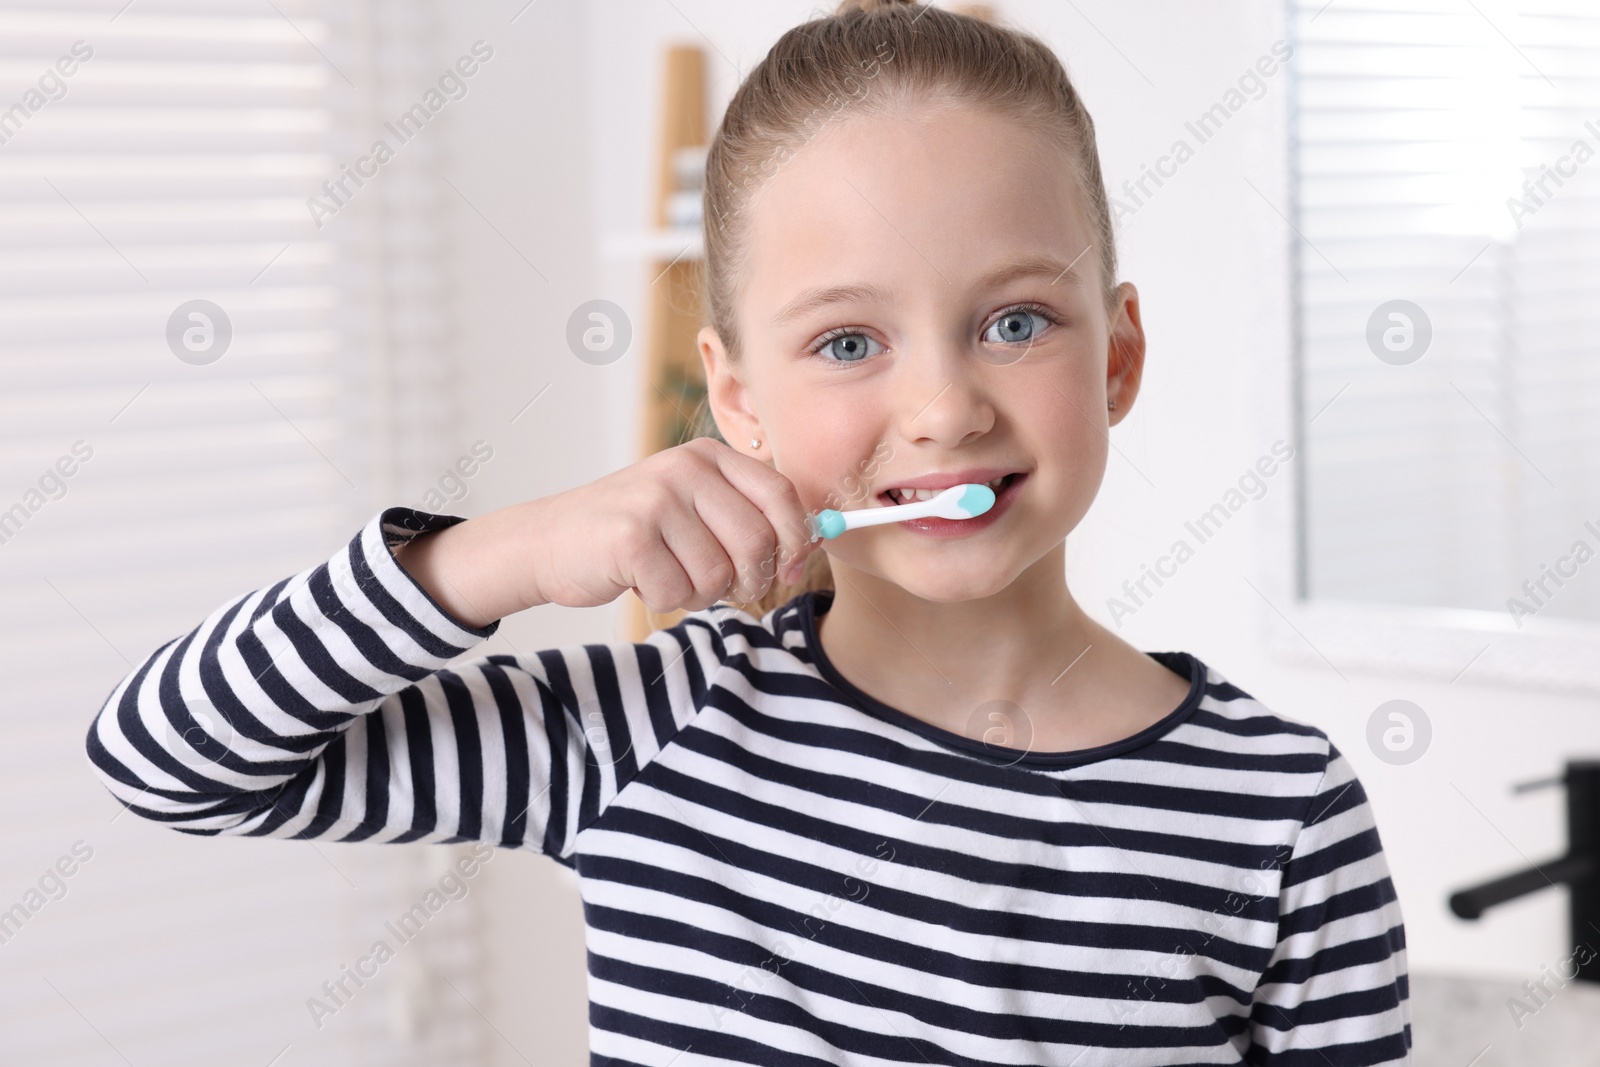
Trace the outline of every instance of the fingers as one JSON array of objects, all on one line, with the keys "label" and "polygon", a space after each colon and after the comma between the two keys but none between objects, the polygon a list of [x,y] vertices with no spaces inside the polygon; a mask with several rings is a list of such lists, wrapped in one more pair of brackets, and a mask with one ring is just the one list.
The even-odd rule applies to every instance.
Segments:
[{"label": "fingers", "polygon": [[734,574],[733,566],[715,539],[697,518],[677,515],[656,529],[650,543],[637,546],[633,554],[635,589],[641,601],[654,612],[664,613],[679,609],[700,610],[715,603]]},{"label": "fingers", "polygon": [[724,595],[736,601],[752,601],[765,594],[775,576],[779,538],[763,511],[717,471],[713,471],[694,495],[693,505],[700,518],[716,538],[735,568],[736,578]]},{"label": "fingers", "polygon": [[720,442],[702,438],[661,455],[644,481],[630,485],[629,522],[619,540],[634,590],[652,611],[701,610],[723,599],[749,603],[764,595],[775,580],[792,582],[814,546],[800,497],[789,479],[762,462],[741,455]]},{"label": "fingers", "polygon": [[724,477],[759,509],[779,539],[775,557],[762,563],[764,578],[791,581],[797,576],[800,567],[817,545],[812,541],[805,508],[794,485],[788,478],[765,463],[721,445],[712,452]]}]

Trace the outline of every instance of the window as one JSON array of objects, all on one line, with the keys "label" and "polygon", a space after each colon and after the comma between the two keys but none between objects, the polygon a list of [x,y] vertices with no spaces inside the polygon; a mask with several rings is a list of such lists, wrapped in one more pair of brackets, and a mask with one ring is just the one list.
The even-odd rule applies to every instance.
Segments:
[{"label": "window", "polygon": [[430,138],[420,137],[319,228],[306,202],[371,144],[382,119],[402,110],[439,76],[427,4],[397,1],[365,8],[315,0],[75,3],[33,0],[0,7],[0,424],[0,676],[6,680],[8,741],[0,794],[12,828],[0,866],[0,909],[9,908],[78,841],[92,853],[65,888],[5,938],[3,1044],[17,1062],[86,1062],[118,1052],[133,1063],[269,1063],[289,1044],[293,1064],[349,1062],[472,1063],[483,1036],[472,1009],[430,976],[446,975],[470,995],[474,947],[469,904],[453,905],[421,948],[402,950],[387,988],[365,991],[318,1034],[306,1002],[372,946],[372,934],[417,898],[453,851],[196,839],[120,813],[86,768],[82,745],[91,714],[134,663],[228,598],[271,583],[330,555],[382,505],[399,503],[444,465],[440,288],[429,266],[438,239],[427,206],[437,192]]},{"label": "window", "polygon": [[1388,5],[1297,0],[1291,6],[1296,80],[1290,158],[1295,201],[1296,397],[1301,454],[1298,558],[1293,583],[1306,601],[1393,606],[1392,620],[1432,612],[1433,624],[1497,635],[1583,636],[1600,618],[1600,350],[1595,328],[1600,309],[1600,86],[1600,10],[1573,0]]}]

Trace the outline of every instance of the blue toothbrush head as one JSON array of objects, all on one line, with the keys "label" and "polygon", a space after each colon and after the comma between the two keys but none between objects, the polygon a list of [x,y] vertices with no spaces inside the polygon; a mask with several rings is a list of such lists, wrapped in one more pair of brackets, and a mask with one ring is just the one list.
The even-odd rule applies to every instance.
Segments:
[{"label": "blue toothbrush head", "polygon": [[984,514],[995,504],[995,494],[987,485],[979,484],[968,484],[958,502],[958,506],[967,513],[969,517],[974,517]]},{"label": "blue toothbrush head", "polygon": [[832,539],[837,537],[846,530],[846,523],[843,515],[840,511],[832,509],[824,509],[814,517],[812,525],[817,535],[824,539]]}]

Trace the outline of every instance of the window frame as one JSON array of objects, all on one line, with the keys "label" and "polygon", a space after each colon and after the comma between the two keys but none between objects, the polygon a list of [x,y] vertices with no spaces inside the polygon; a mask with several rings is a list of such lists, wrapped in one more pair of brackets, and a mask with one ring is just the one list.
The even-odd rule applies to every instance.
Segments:
[{"label": "window frame", "polygon": [[[1287,221],[1284,276],[1289,359],[1285,361],[1275,348],[1256,347],[1251,363],[1261,396],[1258,409],[1265,439],[1292,441],[1296,459],[1286,467],[1291,492],[1267,494],[1257,514],[1260,551],[1251,569],[1259,605],[1258,628],[1269,651],[1279,659],[1328,669],[1342,677],[1353,670],[1384,674],[1583,693],[1600,693],[1600,623],[1538,615],[1523,619],[1520,626],[1504,611],[1414,606],[1311,597],[1307,587],[1307,505],[1308,415],[1304,393],[1305,347],[1301,261],[1310,253],[1297,227],[1301,214],[1298,165],[1300,80],[1299,66],[1286,64],[1288,79],[1282,136]],[[1300,0],[1284,0],[1285,38],[1298,49],[1303,39],[1299,24]]]}]

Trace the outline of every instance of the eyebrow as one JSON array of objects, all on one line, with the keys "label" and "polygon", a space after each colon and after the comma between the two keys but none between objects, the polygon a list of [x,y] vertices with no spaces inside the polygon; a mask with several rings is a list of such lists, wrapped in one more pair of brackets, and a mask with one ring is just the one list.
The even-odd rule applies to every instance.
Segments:
[{"label": "eyebrow", "polygon": [[1052,285],[1063,281],[1071,287],[1083,284],[1082,276],[1074,269],[1077,259],[1068,264],[1051,255],[1037,255],[1024,258],[996,269],[979,280],[976,287],[980,289],[994,288],[1019,278],[1046,275],[1052,279]]},{"label": "eyebrow", "polygon": [[[773,324],[780,325],[834,304],[850,302],[891,303],[890,293],[881,287],[866,284],[823,287],[807,290],[781,309],[774,317]],[[1038,255],[1024,258],[997,268],[979,279],[974,287],[981,290],[995,288],[1020,278],[1050,276],[1053,285],[1064,281],[1069,287],[1083,284],[1082,276],[1070,265],[1051,255]]]},{"label": "eyebrow", "polygon": [[773,320],[774,325],[780,325],[833,304],[849,302],[872,302],[887,303],[890,299],[888,291],[877,286],[863,284],[834,286],[807,290],[780,310]]}]

